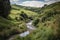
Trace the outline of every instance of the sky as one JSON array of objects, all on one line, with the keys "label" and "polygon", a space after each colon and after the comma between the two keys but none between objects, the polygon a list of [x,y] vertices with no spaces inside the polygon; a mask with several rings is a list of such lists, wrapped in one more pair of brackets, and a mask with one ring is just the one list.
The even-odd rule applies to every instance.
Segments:
[{"label": "sky", "polygon": [[47,4],[48,5],[53,3],[56,2],[60,1],[60,0],[10,0],[11,4],[15,4],[25,6],[36,7],[41,7],[45,5],[43,4]]}]

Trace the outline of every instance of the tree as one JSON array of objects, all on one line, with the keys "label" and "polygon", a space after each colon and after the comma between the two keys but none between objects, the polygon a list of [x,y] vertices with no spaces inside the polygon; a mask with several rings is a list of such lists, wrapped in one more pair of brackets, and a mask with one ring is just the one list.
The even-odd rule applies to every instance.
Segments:
[{"label": "tree", "polygon": [[44,4],[44,7],[48,5],[46,4]]},{"label": "tree", "polygon": [[7,18],[10,12],[11,6],[10,5],[10,1],[8,0],[0,0],[0,16],[1,16],[5,18]]},{"label": "tree", "polygon": [[35,26],[39,23],[39,19],[38,18],[34,20],[33,25]]},{"label": "tree", "polygon": [[22,10],[20,16],[24,18],[25,19],[29,18],[28,17],[27,14],[25,14]]}]

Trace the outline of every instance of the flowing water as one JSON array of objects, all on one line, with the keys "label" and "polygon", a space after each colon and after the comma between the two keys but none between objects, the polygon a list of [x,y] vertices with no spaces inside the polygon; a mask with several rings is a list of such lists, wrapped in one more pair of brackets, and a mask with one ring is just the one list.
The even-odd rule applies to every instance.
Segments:
[{"label": "flowing water", "polygon": [[21,37],[23,37],[27,36],[30,32],[30,31],[35,30],[35,28],[32,24],[32,21],[31,21],[27,23],[26,23],[28,30],[20,34]]},{"label": "flowing water", "polygon": [[[37,29],[32,25],[32,21],[31,21],[27,23],[26,22],[27,29],[28,27],[27,31],[24,32],[19,34],[20,37],[24,37],[30,34],[31,31]],[[11,40],[15,37],[14,36],[10,38],[8,39]]]}]

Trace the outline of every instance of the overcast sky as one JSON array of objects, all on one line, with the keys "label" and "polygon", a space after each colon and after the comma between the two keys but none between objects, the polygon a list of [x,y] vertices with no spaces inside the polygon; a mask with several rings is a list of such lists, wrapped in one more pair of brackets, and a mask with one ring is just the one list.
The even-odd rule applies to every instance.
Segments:
[{"label": "overcast sky", "polygon": [[25,6],[37,7],[41,7],[45,4],[49,4],[60,1],[60,0],[10,0],[11,4],[15,4]]}]

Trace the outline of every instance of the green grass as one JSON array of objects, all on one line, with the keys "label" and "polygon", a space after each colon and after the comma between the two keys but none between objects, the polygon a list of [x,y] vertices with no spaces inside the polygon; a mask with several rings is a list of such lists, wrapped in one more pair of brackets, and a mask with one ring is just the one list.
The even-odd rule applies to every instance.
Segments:
[{"label": "green grass", "polygon": [[[24,32],[25,30],[26,32],[27,27],[26,26],[26,22],[28,22],[30,20],[29,17],[34,18],[33,19],[33,24],[36,28],[36,30],[31,33],[27,36],[22,38],[22,37],[17,36],[12,40],[55,40],[59,39],[60,40],[59,35],[60,37],[60,22],[59,24],[60,20],[60,4],[59,6],[60,2],[55,2],[57,3],[54,3],[45,7],[39,9],[41,10],[37,12],[35,12],[28,10],[27,10],[22,7],[12,5],[11,14],[8,16],[11,18],[6,19],[2,17],[0,17],[0,40],[5,40],[5,38],[7,38],[11,36],[12,35]],[[19,15],[23,13],[20,13],[23,11],[28,17],[29,18],[24,19],[26,18],[23,18],[24,17]],[[20,19],[22,18],[23,20]],[[16,18],[17,16],[17,20]],[[38,9],[37,8],[37,10],[38,10]],[[39,13],[39,14],[38,15],[38,13]],[[8,19],[9,19],[9,20],[8,21]]]},{"label": "green grass", "polygon": [[[60,26],[57,25],[60,24],[60,23],[57,24],[54,24],[54,21],[56,23],[56,21],[59,22],[59,21],[57,21],[57,18],[58,18],[58,20],[59,20],[60,12],[59,10],[60,10],[60,7],[59,7],[60,5],[59,4],[60,4],[60,2],[57,2],[57,3],[52,4],[43,9],[42,11],[44,11],[40,14],[40,16],[37,18],[40,19],[40,22],[36,26],[39,26],[37,27],[37,30],[35,30],[35,32],[33,32],[31,38],[32,38],[32,40],[56,40],[59,39],[58,37],[59,37],[58,35],[60,35],[60,34],[58,34],[58,31],[55,30],[60,30],[55,28],[59,28]],[[42,20],[44,20],[42,21]],[[52,5],[52,6],[51,5]],[[50,6],[51,6],[51,7]],[[55,13],[54,13],[55,12]],[[43,19],[44,18],[44,19]],[[56,21],[55,21],[56,20]],[[35,21],[36,22],[36,21]],[[56,33],[57,33],[57,34]],[[56,36],[57,36],[57,37]],[[55,39],[56,38],[56,39]]]},{"label": "green grass", "polygon": [[[12,35],[20,33],[26,30],[27,29],[25,23],[24,24],[20,23],[19,25],[17,22],[17,24],[13,22],[2,17],[0,17],[0,40],[4,40],[10,36],[12,36]],[[22,26],[19,26],[20,25]]]},{"label": "green grass", "polygon": [[[20,20],[21,18],[23,18],[22,16],[19,15],[23,13],[21,13],[23,11],[28,17],[32,17],[35,18],[37,16],[37,13],[28,10],[26,10],[17,6],[12,5],[11,13],[9,15],[8,19],[5,19],[6,18],[0,17],[0,40],[4,40],[10,37],[10,36],[13,36],[13,35],[21,33],[27,30],[27,27],[26,27],[26,22],[28,22],[30,19],[29,18],[25,20],[24,18],[23,20]],[[16,19],[16,17],[19,19]],[[25,22],[25,21],[27,21]],[[9,19],[9,20],[8,20]]]},{"label": "green grass", "polygon": [[[28,17],[36,17],[38,14],[34,12],[27,10],[26,10],[22,8],[20,8],[16,6],[12,6],[12,8],[16,8],[11,10],[11,14],[9,16],[13,19],[17,16],[19,16],[19,13],[20,15],[22,10],[26,15],[27,13]],[[21,9],[19,10],[14,10],[16,9]]]},{"label": "green grass", "polygon": [[[59,39],[60,40],[60,29],[59,31],[60,27],[60,22],[59,24],[60,20],[59,22],[60,18],[60,4],[59,6],[60,2],[55,2],[57,3],[54,3],[45,7],[46,8],[41,8],[41,11],[44,11],[42,12],[36,17],[34,19],[33,25],[35,26],[36,26],[37,29],[29,35],[23,38],[19,38],[19,36],[14,39],[15,40],[58,40]],[[37,21],[39,18],[39,22]],[[36,23],[37,23],[38,24],[36,24]],[[35,24],[35,25],[34,25],[34,24]]]}]

